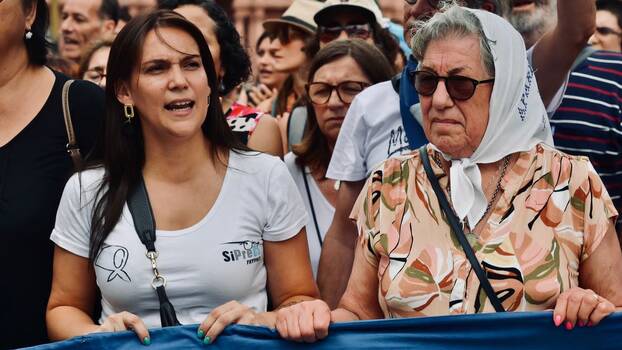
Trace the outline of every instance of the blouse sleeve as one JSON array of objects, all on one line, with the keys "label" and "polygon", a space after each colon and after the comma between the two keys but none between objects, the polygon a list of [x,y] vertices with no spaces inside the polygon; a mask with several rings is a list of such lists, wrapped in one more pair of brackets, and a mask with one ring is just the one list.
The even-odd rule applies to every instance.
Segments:
[{"label": "blouse sleeve", "polygon": [[585,159],[587,173],[583,178],[581,182],[572,195],[571,203],[574,209],[583,208],[583,231],[584,235],[583,246],[581,257],[581,261],[585,261],[597,249],[611,225],[614,225],[618,213],[602,181],[589,161]]},{"label": "blouse sleeve", "polygon": [[266,208],[260,208],[267,211],[267,224],[264,228],[263,238],[267,241],[283,241],[291,238],[298,234],[305,225],[307,221],[307,216],[304,204],[297,188],[286,166],[281,160],[276,161],[269,174],[267,192],[267,199]]},{"label": "blouse sleeve", "polygon": [[376,248],[380,242],[379,229],[376,222],[379,214],[380,196],[380,192],[382,188],[382,168],[377,168],[370,176],[367,180],[354,205],[349,218],[356,223],[359,236],[359,243],[356,249],[364,249],[363,254],[369,263],[376,267],[378,266],[379,257],[379,253]]},{"label": "blouse sleeve", "polygon": [[76,255],[87,258],[89,257],[90,223],[91,211],[89,206],[90,202],[82,193],[81,186],[80,173],[73,175],[67,183],[64,189],[56,216],[55,226],[51,235],[51,240],[58,246]]}]

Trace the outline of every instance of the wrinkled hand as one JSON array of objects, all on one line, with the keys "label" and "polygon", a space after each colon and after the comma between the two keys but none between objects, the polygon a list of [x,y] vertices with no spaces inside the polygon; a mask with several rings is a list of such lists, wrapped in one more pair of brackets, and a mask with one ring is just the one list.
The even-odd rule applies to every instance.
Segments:
[{"label": "wrinkled hand", "polygon": [[557,300],[553,315],[555,325],[558,326],[564,323],[565,328],[569,330],[573,329],[577,325],[581,327],[586,325],[591,326],[596,325],[604,318],[615,311],[615,306],[611,302],[595,293],[591,290],[574,287],[562,293]]},{"label": "wrinkled hand", "polygon": [[134,314],[125,311],[119,313],[113,314],[107,317],[95,332],[113,332],[129,330],[133,330],[144,345],[149,345],[151,342],[147,328],[143,321],[139,317]]},{"label": "wrinkled hand", "polygon": [[314,300],[312,301],[306,301],[281,309],[277,311],[276,328],[282,338],[299,342],[303,341],[309,343],[325,338],[328,334],[328,329],[331,318],[330,308],[323,300]]},{"label": "wrinkled hand", "polygon": [[260,84],[257,86],[253,86],[248,93],[249,97],[249,102],[255,106],[259,105],[264,101],[270,99],[270,100],[277,95],[278,91],[279,90],[275,89],[270,90],[265,84]]},{"label": "wrinkled hand", "polygon": [[271,328],[275,328],[276,315],[271,312],[257,313],[251,308],[236,301],[230,301],[214,309],[200,325],[197,331],[197,336],[202,339],[205,344],[212,343],[223,330],[229,325],[235,323],[266,326]]}]

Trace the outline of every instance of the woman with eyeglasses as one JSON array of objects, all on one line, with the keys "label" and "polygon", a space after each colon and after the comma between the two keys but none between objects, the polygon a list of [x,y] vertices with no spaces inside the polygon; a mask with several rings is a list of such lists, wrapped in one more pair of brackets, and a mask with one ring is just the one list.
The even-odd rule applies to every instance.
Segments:
[{"label": "woman with eyeglasses", "polygon": [[399,52],[400,48],[397,42],[387,29],[383,27],[383,16],[381,10],[374,0],[327,0],[324,4],[323,8],[315,14],[314,19],[318,26],[316,37],[317,43],[315,47],[322,48],[331,42],[337,40],[344,40],[357,38],[377,46],[394,68],[394,71],[399,71],[398,64]]},{"label": "woman with eyeglasses", "polygon": [[83,79],[94,83],[105,89],[106,83],[106,68],[111,45],[112,45],[112,40],[106,39],[98,42],[88,49],[84,56],[80,65],[79,76]]},{"label": "woman with eyeglasses", "polygon": [[326,172],[340,128],[350,104],[356,95],[368,86],[390,79],[392,75],[391,65],[377,48],[359,39],[332,42],[318,52],[311,63],[305,97],[308,116],[305,135],[300,144],[293,145],[293,151],[285,156],[285,161],[303,198],[309,219],[307,223],[307,237],[314,276],[316,276],[323,239],[333,217],[337,193],[335,181],[325,177]]},{"label": "woman with eyeglasses", "polygon": [[544,106],[520,35],[506,20],[487,12],[452,6],[438,13],[417,30],[411,46],[419,67],[411,79],[420,97],[424,131],[430,142],[411,154],[387,160],[373,170],[354,207],[351,218],[356,220],[359,232],[352,272],[345,292],[337,309],[331,312],[322,300],[286,308],[282,313],[299,314],[301,322],[281,326],[279,331],[290,339],[307,339],[326,337],[329,322],[373,319],[468,314],[501,311],[543,311],[552,308],[551,324],[568,329],[595,325],[622,306],[622,256],[614,228],[617,212],[602,182],[586,158],[570,156],[554,149]]},{"label": "woman with eyeglasses", "polygon": [[596,30],[589,40],[589,44],[594,48],[598,50],[605,50],[617,52],[622,52],[622,2],[618,0],[598,0],[596,3],[597,12],[596,13]]}]

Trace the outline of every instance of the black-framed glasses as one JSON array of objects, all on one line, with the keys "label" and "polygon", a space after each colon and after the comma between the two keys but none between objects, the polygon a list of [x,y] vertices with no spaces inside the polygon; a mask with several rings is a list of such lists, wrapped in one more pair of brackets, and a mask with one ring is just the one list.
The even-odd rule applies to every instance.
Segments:
[{"label": "black-framed glasses", "polygon": [[609,27],[599,26],[600,27],[596,27],[596,32],[601,35],[605,36],[614,34],[620,36],[622,36],[622,32],[615,31],[615,30]]},{"label": "black-framed glasses", "polygon": [[345,104],[349,104],[353,101],[354,97],[371,84],[365,82],[355,81],[345,81],[336,85],[332,85],[324,82],[316,82],[308,84],[306,87],[307,94],[310,100],[313,104],[322,105],[328,103],[332,94],[333,90],[336,90],[339,100]]},{"label": "black-framed glasses", "polygon": [[84,72],[84,74],[83,79],[89,81],[94,82],[92,83],[98,84],[108,75],[105,73],[100,69],[94,68],[96,69],[90,69]]},{"label": "black-framed glasses", "polygon": [[433,95],[437,88],[439,80],[443,80],[445,83],[446,89],[449,95],[452,99],[462,101],[467,100],[473,96],[478,85],[481,84],[494,82],[494,78],[479,81],[471,78],[458,75],[448,76],[449,77],[440,76],[427,71],[416,71],[408,73],[411,81],[411,82],[418,93],[423,96],[429,96]]},{"label": "black-framed glasses", "polygon": [[335,26],[321,26],[318,28],[319,40],[324,43],[328,43],[338,38],[344,30],[349,38],[358,38],[363,40],[368,39],[371,35],[371,28],[368,22],[364,24],[354,24]]},{"label": "black-framed glasses", "polygon": [[[439,4],[440,0],[426,0],[426,1],[430,7],[437,9]],[[422,1],[424,0],[403,0],[407,3],[412,6],[417,4],[417,2]]]}]

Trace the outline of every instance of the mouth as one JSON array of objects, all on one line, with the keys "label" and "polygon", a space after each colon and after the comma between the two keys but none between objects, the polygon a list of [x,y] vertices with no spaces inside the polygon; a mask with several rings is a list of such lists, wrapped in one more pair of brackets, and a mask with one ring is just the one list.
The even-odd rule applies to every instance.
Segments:
[{"label": "mouth", "polygon": [[79,41],[75,39],[68,36],[63,36],[63,42],[65,46],[69,45],[73,45],[77,46],[79,45]]},{"label": "mouth", "polygon": [[164,109],[165,109],[174,113],[174,114],[181,115],[186,115],[191,112],[195,104],[194,100],[184,99],[182,100],[175,100],[171,102],[164,105]]}]

